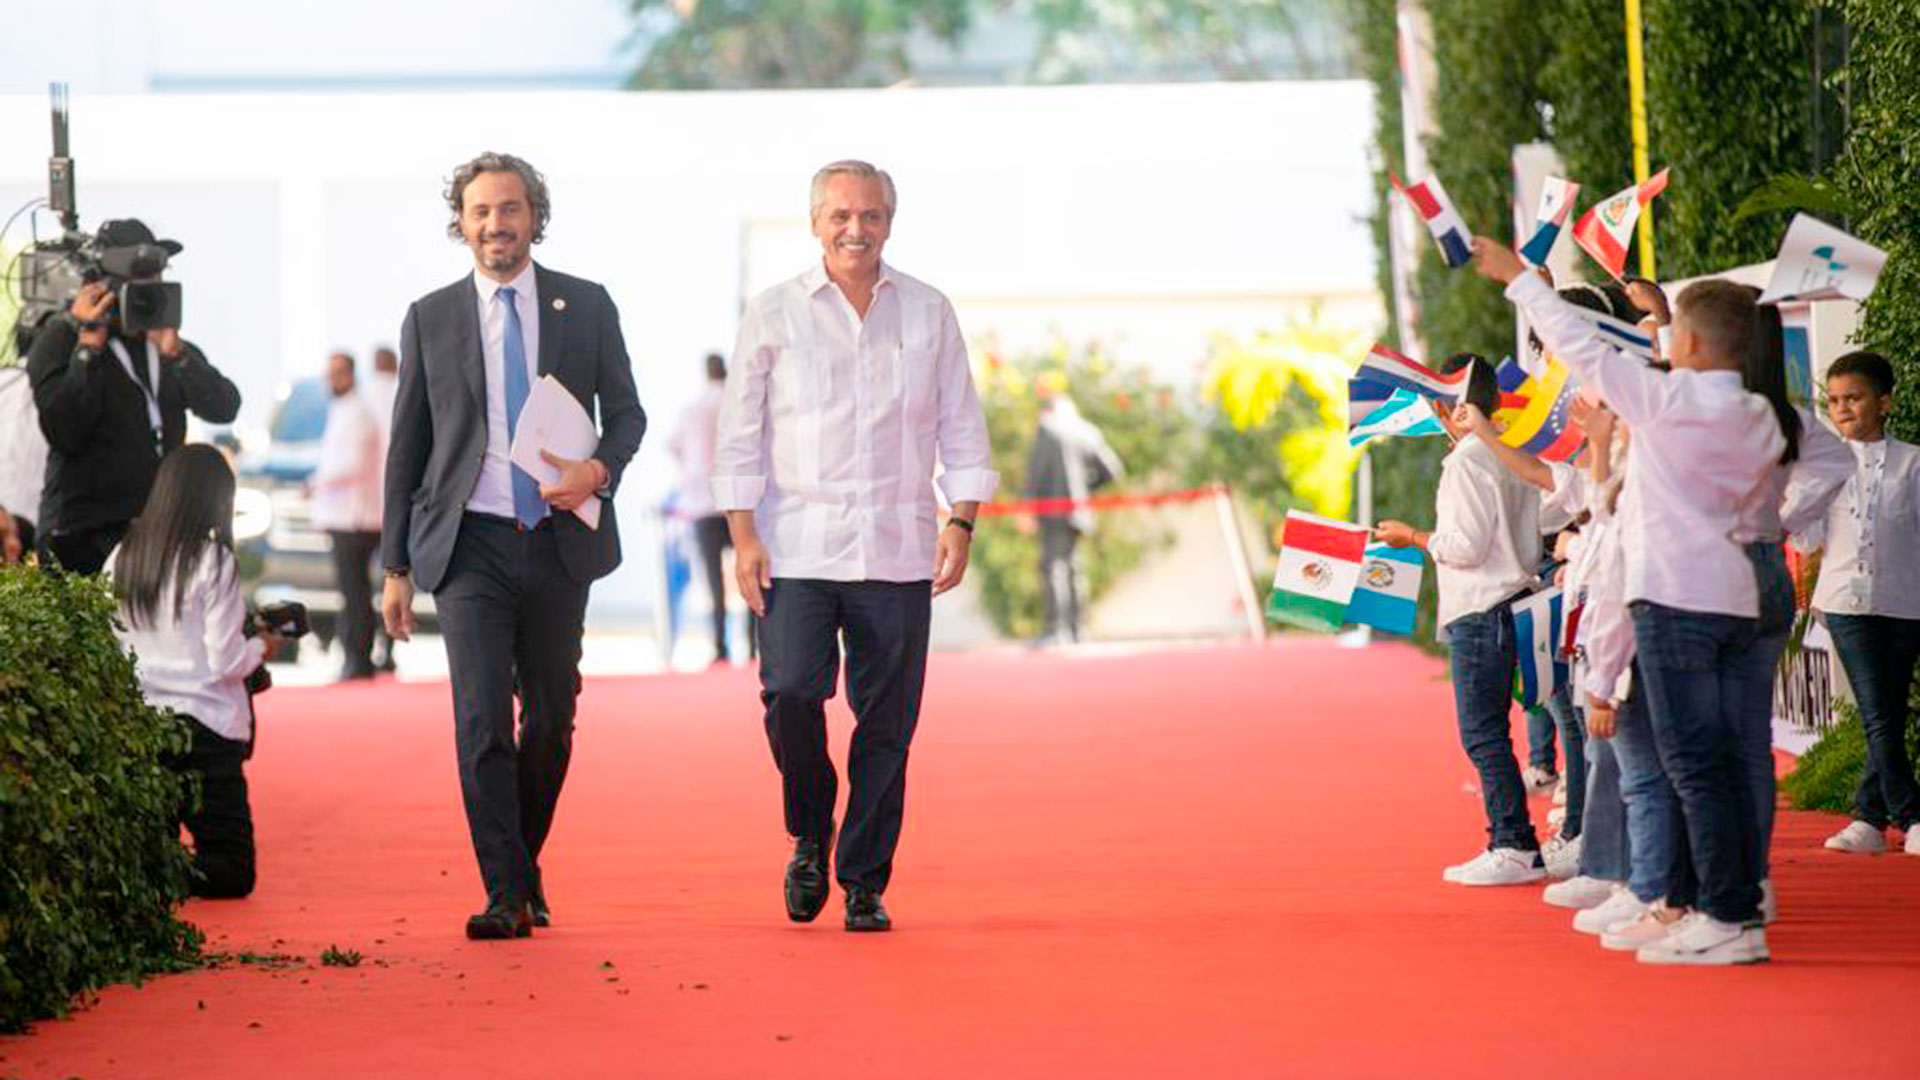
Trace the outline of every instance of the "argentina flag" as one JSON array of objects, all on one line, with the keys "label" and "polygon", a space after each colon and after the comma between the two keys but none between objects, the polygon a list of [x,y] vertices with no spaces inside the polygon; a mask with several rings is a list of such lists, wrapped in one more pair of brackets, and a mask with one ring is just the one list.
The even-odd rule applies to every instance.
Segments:
[{"label": "argentina flag", "polygon": [[1524,708],[1540,706],[1569,680],[1569,670],[1560,653],[1563,588],[1556,585],[1530,595],[1513,603],[1511,610],[1514,628],[1517,668],[1514,696]]}]

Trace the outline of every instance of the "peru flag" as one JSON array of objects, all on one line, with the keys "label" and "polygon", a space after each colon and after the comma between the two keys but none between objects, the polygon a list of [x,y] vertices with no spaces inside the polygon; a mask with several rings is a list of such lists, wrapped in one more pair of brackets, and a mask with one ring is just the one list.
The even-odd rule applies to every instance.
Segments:
[{"label": "peru flag", "polygon": [[1457,268],[1471,261],[1470,233],[1436,175],[1413,185],[1404,185],[1396,175],[1389,173],[1390,182],[1408,201],[1422,219],[1435,240],[1448,267]]},{"label": "peru flag", "polygon": [[1576,223],[1573,234],[1576,243],[1617,280],[1623,274],[1632,233],[1642,209],[1663,191],[1667,184],[1669,170],[1663,169],[1644,183],[1627,188],[1591,207]]}]

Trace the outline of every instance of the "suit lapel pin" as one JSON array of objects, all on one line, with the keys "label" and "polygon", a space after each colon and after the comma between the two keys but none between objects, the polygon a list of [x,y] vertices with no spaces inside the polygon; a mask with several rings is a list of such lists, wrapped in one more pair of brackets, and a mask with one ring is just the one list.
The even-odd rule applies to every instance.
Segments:
[{"label": "suit lapel pin", "polygon": [[564,312],[567,307],[566,301],[562,298],[554,298],[551,305],[556,312]]}]

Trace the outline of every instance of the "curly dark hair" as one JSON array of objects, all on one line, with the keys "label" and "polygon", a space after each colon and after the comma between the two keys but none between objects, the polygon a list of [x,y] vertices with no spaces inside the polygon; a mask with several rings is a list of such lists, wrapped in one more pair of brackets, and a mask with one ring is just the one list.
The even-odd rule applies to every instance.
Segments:
[{"label": "curly dark hair", "polygon": [[541,173],[525,160],[514,155],[488,151],[457,167],[445,187],[444,196],[451,213],[447,234],[456,241],[464,240],[461,222],[465,189],[480,174],[488,172],[502,172],[515,174],[522,180],[535,221],[531,243],[543,241],[545,228],[551,217],[551,205],[548,187]]}]

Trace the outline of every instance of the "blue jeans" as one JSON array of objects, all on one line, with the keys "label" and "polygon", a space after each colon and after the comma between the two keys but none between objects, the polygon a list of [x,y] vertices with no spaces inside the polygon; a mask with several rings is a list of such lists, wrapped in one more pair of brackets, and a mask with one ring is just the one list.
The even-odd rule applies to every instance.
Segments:
[{"label": "blue jeans", "polygon": [[[1583,840],[1579,869],[1581,875],[1603,880],[1622,882],[1628,881],[1631,843],[1621,785],[1622,770],[1616,755],[1613,739],[1595,739],[1583,743],[1588,772],[1584,796]],[[1573,792],[1569,787],[1569,807]]]},{"label": "blue jeans", "polygon": [[1880,829],[1892,824],[1905,830],[1920,822],[1920,792],[1905,740],[1910,718],[1908,703],[1916,666],[1920,661],[1920,620],[1873,616],[1826,615],[1826,622],[1860,709],[1869,754],[1856,792],[1854,818]]},{"label": "blue jeans", "polygon": [[1574,706],[1569,688],[1564,686],[1548,699],[1545,707],[1559,729],[1565,750],[1566,814],[1560,833],[1569,839],[1582,836],[1584,827],[1588,764],[1586,754],[1586,740],[1583,720]]},{"label": "blue jeans", "polygon": [[1688,852],[1684,866],[1678,859],[1667,890],[1669,903],[1697,906],[1721,922],[1744,923],[1756,919],[1760,901],[1756,796],[1750,764],[1748,722],[1756,695],[1770,699],[1774,656],[1762,646],[1761,619],[1679,610],[1645,600],[1630,606],[1658,752],[1681,806],[1674,848]]},{"label": "blue jeans", "polygon": [[1770,877],[1770,849],[1777,801],[1775,761],[1772,750],[1773,689],[1777,667],[1795,620],[1795,593],[1780,544],[1761,542],[1747,545],[1746,551],[1755,571],[1760,603],[1760,621],[1754,648],[1753,664],[1766,668],[1765,682],[1748,682],[1741,706],[1742,756],[1748,770],[1754,818],[1750,835],[1752,846],[1750,857],[1759,881]]},{"label": "blue jeans", "polygon": [[1647,696],[1642,678],[1636,664],[1632,692],[1619,710],[1615,736],[1608,740],[1619,769],[1619,787],[1628,833],[1628,888],[1645,904],[1666,897],[1673,852],[1672,839],[1676,798],[1660,760],[1647,707]]},{"label": "blue jeans", "polygon": [[1556,739],[1557,720],[1545,706],[1535,706],[1526,712],[1529,753],[1528,764],[1557,772]]},{"label": "blue jeans", "polygon": [[1513,624],[1509,608],[1504,604],[1490,611],[1458,618],[1446,626],[1450,650],[1450,664],[1458,725],[1464,750],[1478,771],[1492,847],[1537,851],[1538,841],[1529,819],[1524,786],[1513,751],[1510,714],[1516,658]]}]

